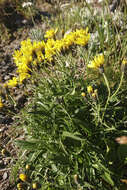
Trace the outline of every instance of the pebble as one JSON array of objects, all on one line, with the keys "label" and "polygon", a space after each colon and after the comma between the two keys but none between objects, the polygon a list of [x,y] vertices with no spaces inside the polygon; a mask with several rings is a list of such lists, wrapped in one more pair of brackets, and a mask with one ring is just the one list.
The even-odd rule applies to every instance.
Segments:
[{"label": "pebble", "polygon": [[3,180],[6,180],[8,177],[8,173],[6,172],[4,172],[3,176]]}]

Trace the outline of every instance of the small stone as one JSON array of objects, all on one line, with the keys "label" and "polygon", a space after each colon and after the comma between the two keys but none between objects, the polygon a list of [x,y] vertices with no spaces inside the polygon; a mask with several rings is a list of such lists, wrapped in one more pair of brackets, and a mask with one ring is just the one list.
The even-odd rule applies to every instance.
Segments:
[{"label": "small stone", "polygon": [[8,176],[7,172],[4,172],[3,176],[3,180],[5,180],[9,177]]}]

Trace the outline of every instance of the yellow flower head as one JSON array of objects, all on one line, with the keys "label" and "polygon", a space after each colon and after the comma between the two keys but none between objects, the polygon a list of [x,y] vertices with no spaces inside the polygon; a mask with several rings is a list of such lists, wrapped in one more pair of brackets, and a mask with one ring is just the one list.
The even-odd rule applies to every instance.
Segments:
[{"label": "yellow flower head", "polygon": [[33,183],[32,186],[33,189],[37,189],[37,183]]},{"label": "yellow flower head", "polygon": [[24,183],[27,179],[27,176],[26,175],[22,173],[22,174],[19,175],[19,179],[23,181]]},{"label": "yellow flower head", "polygon": [[35,66],[40,63],[52,62],[56,54],[61,52],[62,50],[66,50],[70,48],[73,45],[79,45],[83,46],[87,44],[90,37],[90,35],[88,32],[88,28],[84,29],[78,29],[74,31],[67,33],[64,36],[61,40],[57,40],[54,38],[56,33],[57,33],[58,29],[53,29],[53,28],[45,32],[46,43],[45,41],[33,41],[30,39],[29,38],[21,42],[21,46],[20,50],[15,50],[13,56],[14,61],[17,67],[18,78],[14,77],[13,79],[8,81],[7,85],[10,87],[13,87],[17,85],[17,81],[21,84],[25,78],[30,78],[30,74],[28,74],[32,72],[32,65]]},{"label": "yellow flower head", "polygon": [[43,36],[46,38],[53,38],[57,32],[58,30],[59,29],[53,30],[55,29],[51,29],[45,32],[47,33]]},{"label": "yellow flower head", "polygon": [[90,94],[94,93],[93,92],[93,87],[92,86],[88,86],[87,88],[87,92]]},{"label": "yellow flower head", "polygon": [[19,83],[22,84],[23,80],[24,80],[31,77],[31,75],[27,73],[20,73],[19,78]]},{"label": "yellow flower head", "polygon": [[18,84],[17,79],[18,78],[14,77],[12,79],[7,82],[8,87],[14,87]]},{"label": "yellow flower head", "polygon": [[104,55],[102,54],[100,54],[96,56],[95,55],[94,60],[91,61],[89,65],[88,63],[88,68],[93,68],[98,69],[103,68],[104,60]]},{"label": "yellow flower head", "polygon": [[78,45],[85,46],[88,42],[90,38],[90,34],[88,32],[88,27],[85,29],[78,29],[80,30],[77,29],[75,33],[75,38],[74,43]]}]

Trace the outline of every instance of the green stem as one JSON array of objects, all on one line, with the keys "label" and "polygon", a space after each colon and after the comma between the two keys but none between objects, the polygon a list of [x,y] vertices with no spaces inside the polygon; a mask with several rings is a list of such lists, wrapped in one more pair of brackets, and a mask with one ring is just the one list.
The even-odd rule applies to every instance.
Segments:
[{"label": "green stem", "polygon": [[107,108],[110,97],[111,93],[109,85],[109,83],[105,74],[103,72],[103,76],[108,90],[108,97],[105,105],[104,110],[102,117],[102,121],[103,121],[104,115]]},{"label": "green stem", "polygon": [[33,17],[32,12],[30,7],[28,7],[32,21],[34,26],[36,25]]},{"label": "green stem", "polygon": [[124,76],[124,72],[122,72],[121,79],[119,85],[117,89],[113,95],[110,97],[112,98],[116,95],[121,87],[123,80]]}]

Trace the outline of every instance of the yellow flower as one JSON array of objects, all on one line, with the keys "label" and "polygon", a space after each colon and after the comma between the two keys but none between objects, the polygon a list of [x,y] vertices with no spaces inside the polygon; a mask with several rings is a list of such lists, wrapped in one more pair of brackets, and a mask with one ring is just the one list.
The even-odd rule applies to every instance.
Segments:
[{"label": "yellow flower", "polygon": [[92,86],[88,86],[87,88],[87,92],[90,94],[94,93],[93,92],[93,90]]},{"label": "yellow flower", "polygon": [[38,62],[36,58],[33,62],[33,66],[34,64],[36,66]]},{"label": "yellow flower", "polygon": [[55,48],[56,52],[60,52],[62,48],[63,44],[62,40],[56,40],[54,46],[54,50]]},{"label": "yellow flower", "polygon": [[39,62],[40,62],[44,60],[45,59],[44,56],[41,51],[37,51],[36,54],[38,63]]},{"label": "yellow flower", "polygon": [[[28,73],[32,72],[32,65],[35,66],[39,63],[48,62],[52,62],[56,54],[62,52],[60,51],[69,49],[73,44],[85,46],[87,44],[90,37],[90,35],[88,32],[88,28],[85,29],[77,29],[76,31],[72,31],[68,33],[67,32],[61,40],[56,40],[54,37],[58,30],[59,29],[51,29],[47,31],[46,32],[44,37],[47,39],[45,43],[42,39],[42,41],[33,41],[30,39],[29,38],[21,42],[21,46],[20,50],[16,50],[13,55],[13,58],[15,63],[17,67],[17,72],[19,75],[18,79],[21,84],[23,80],[30,77],[30,74]],[[17,85],[17,81],[16,78],[13,78],[13,80],[8,81],[8,86],[15,86]]]},{"label": "yellow flower", "polygon": [[88,32],[88,27],[85,29],[78,29],[80,30],[77,29],[75,33],[75,38],[74,43],[76,43],[78,45],[85,46],[88,42],[90,38],[90,34]]},{"label": "yellow flower", "polygon": [[2,108],[3,107],[2,98],[0,96],[0,108]]},{"label": "yellow flower", "polygon": [[33,189],[37,189],[37,183],[33,183],[32,186]]},{"label": "yellow flower", "polygon": [[28,77],[29,79],[31,75],[27,73],[20,73],[19,77],[19,81],[21,85],[23,81],[23,80],[27,79]]},{"label": "yellow flower", "polygon": [[19,176],[19,180],[20,178],[24,183],[27,179],[27,176],[24,174],[20,174]]},{"label": "yellow flower", "polygon": [[21,62],[16,66],[18,67],[17,72],[22,73],[24,73],[30,71],[32,70],[28,67],[29,61],[26,57],[22,57],[22,58]]},{"label": "yellow flower", "polygon": [[18,84],[17,79],[18,78],[14,77],[12,79],[7,82],[8,87],[14,87]]},{"label": "yellow flower", "polygon": [[63,49],[67,49],[74,44],[75,37],[75,33],[74,32],[70,32],[70,33],[65,35],[63,39],[61,40],[63,48]]},{"label": "yellow flower", "polygon": [[51,29],[45,32],[47,33],[43,36],[46,38],[53,38],[57,32],[58,30],[59,29],[53,30],[55,29]]},{"label": "yellow flower", "polygon": [[92,68],[99,69],[103,68],[104,60],[104,55],[102,54],[100,54],[96,56],[95,55],[94,60],[93,59],[89,65],[88,63],[88,68]]},{"label": "yellow flower", "polygon": [[14,63],[17,65],[22,55],[21,51],[17,50],[16,49],[13,55]]}]

